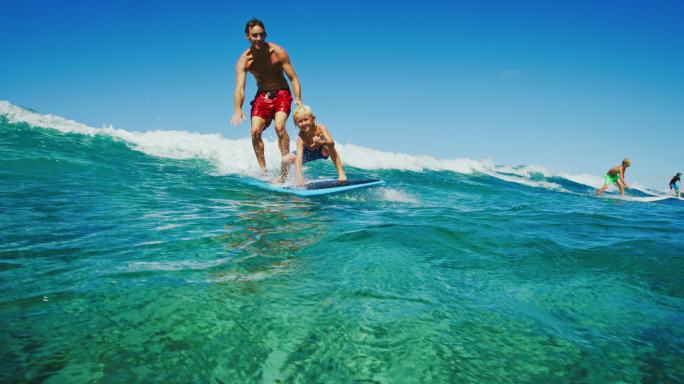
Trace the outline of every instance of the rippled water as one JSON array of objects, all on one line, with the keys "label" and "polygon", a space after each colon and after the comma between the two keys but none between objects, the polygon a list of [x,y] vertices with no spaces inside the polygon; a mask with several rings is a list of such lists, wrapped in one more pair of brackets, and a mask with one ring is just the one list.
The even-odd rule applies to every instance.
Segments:
[{"label": "rippled water", "polygon": [[[0,382],[195,382],[242,383],[257,382],[504,383],[537,382],[571,383],[642,382],[663,383],[684,381],[684,206],[680,201],[646,202],[593,198],[591,188],[565,179],[533,175],[529,184],[508,181],[512,176],[425,170],[421,172],[348,168],[349,177],[379,177],[387,181],[386,187],[323,198],[305,199],[258,190],[236,174],[218,174],[214,165],[202,159],[172,160],[133,150],[128,143],[102,135],[90,136],[34,127],[0,118],[0,335]],[[315,164],[310,174],[335,172],[331,164]]]}]

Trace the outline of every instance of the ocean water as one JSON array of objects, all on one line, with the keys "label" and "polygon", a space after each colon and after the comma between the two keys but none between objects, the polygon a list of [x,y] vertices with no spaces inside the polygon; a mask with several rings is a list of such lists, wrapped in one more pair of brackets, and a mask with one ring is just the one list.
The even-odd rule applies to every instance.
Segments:
[{"label": "ocean water", "polygon": [[[499,165],[487,160],[445,159],[384,152],[349,144],[338,146],[350,177],[380,177],[388,183],[383,187],[318,198],[302,198],[260,190],[245,181],[257,172],[250,142],[184,132],[130,132],[110,127],[95,128],[0,101],[0,382],[93,383],[99,382],[236,383],[672,383],[684,382],[684,203],[633,190],[622,200],[611,189],[603,199],[592,196],[599,176],[554,174],[540,167]],[[312,178],[336,175],[332,163],[316,162],[306,170]],[[268,167],[277,170],[276,144],[267,142]]]}]

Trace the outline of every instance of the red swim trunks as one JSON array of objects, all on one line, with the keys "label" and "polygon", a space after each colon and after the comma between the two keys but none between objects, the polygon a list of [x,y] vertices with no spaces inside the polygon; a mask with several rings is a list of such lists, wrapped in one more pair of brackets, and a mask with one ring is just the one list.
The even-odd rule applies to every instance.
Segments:
[{"label": "red swim trunks", "polygon": [[258,116],[267,121],[264,129],[268,127],[273,119],[276,113],[281,111],[289,114],[291,110],[291,103],[293,99],[289,90],[290,89],[280,89],[282,90],[263,91],[259,90],[254,99],[250,104],[252,105],[251,113],[251,117]]}]

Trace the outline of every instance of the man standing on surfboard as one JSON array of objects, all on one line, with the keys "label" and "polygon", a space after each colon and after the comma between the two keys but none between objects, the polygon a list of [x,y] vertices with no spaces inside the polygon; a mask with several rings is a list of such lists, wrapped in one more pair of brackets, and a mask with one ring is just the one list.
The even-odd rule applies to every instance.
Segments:
[{"label": "man standing on surfboard", "polygon": [[681,172],[679,172],[670,180],[669,185],[670,191],[674,190],[674,196],[676,197],[680,197],[679,184],[677,183],[681,183]]},{"label": "man standing on surfboard", "polygon": [[598,196],[602,194],[611,184],[616,183],[620,191],[620,195],[624,197],[624,190],[628,187],[625,178],[625,174],[626,170],[631,164],[631,160],[626,158],[625,158],[620,165],[614,167],[608,170],[608,171],[604,178],[604,185],[596,191],[595,195]]},{"label": "man standing on surfboard", "polygon": [[[239,125],[241,121],[246,119],[243,113],[242,108],[245,96],[245,87],[246,75],[248,71],[254,76],[257,82],[258,90],[251,104],[251,134],[254,151],[263,177],[267,175],[262,136],[263,131],[275,120],[275,126],[281,157],[289,154],[289,137],[286,130],[286,122],[291,109],[292,96],[287,82],[283,73],[289,78],[295,96],[294,100],[297,105],[302,105],[300,83],[286,51],[279,45],[265,41],[266,35],[264,23],[257,19],[251,19],[246,24],[245,28],[246,38],[250,43],[250,47],[240,55],[236,65],[236,85],[234,95],[234,113],[230,122],[235,126]],[[281,165],[281,176],[283,180],[287,175],[288,167]]]}]

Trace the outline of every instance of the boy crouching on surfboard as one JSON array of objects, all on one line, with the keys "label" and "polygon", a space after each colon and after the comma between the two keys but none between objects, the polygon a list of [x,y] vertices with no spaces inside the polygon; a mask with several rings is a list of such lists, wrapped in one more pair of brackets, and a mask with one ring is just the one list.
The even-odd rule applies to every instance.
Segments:
[{"label": "boy crouching on surfboard", "polygon": [[595,192],[597,196],[601,195],[611,184],[616,183],[620,191],[621,196],[624,196],[624,190],[627,186],[624,175],[626,170],[631,164],[631,160],[627,159],[624,159],[621,165],[612,168],[606,173],[605,178],[604,185]]},{"label": "boy crouching on surfboard", "polygon": [[[344,172],[341,159],[335,148],[335,143],[325,126],[316,122],[316,117],[308,105],[300,105],[295,110],[293,114],[293,119],[295,124],[300,130],[297,140],[297,150],[283,157],[283,168],[288,167],[293,162],[295,163],[296,179],[296,185],[301,186],[306,184],[302,173],[302,164],[320,159],[331,159],[337,168],[339,182],[345,182],[347,178]],[[279,178],[274,182],[284,182],[283,178]]]}]

